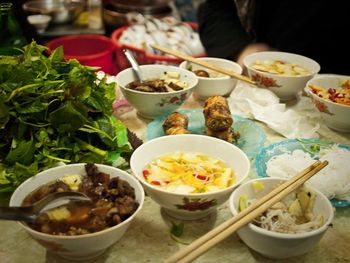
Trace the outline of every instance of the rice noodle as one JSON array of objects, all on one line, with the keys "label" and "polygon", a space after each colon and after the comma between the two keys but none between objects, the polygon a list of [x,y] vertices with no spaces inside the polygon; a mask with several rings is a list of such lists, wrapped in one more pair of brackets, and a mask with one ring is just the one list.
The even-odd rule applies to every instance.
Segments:
[{"label": "rice noodle", "polygon": [[[329,198],[334,198],[350,201],[350,170],[348,167],[350,159],[350,151],[346,149],[338,147],[336,144],[328,148],[321,148],[319,154],[318,154],[321,161],[326,160],[330,163],[327,166],[309,180],[306,184],[319,190]],[[285,153],[272,157],[266,164],[267,168],[266,173],[269,177],[275,177],[288,179],[292,177],[296,174],[315,162],[315,161],[310,154],[301,150],[295,150],[290,153]]]},{"label": "rice noodle", "polygon": [[257,225],[264,229],[276,232],[293,234],[294,233],[302,233],[311,231],[320,227],[322,222],[320,216],[315,217],[308,222],[300,224],[297,223],[297,219],[288,212],[287,209],[268,209],[264,215],[263,215],[255,221]]}]

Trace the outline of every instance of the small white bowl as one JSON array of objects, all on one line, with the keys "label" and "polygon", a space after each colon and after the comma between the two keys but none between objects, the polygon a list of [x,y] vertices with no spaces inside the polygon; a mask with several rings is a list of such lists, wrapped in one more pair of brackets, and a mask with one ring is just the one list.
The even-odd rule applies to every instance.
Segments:
[{"label": "small white bowl", "polygon": [[[211,96],[229,96],[234,89],[237,83],[237,79],[228,76],[212,77],[209,78],[197,76],[199,80],[198,84],[193,93],[194,97],[200,100],[205,100]],[[220,67],[234,72],[238,74],[242,74],[242,69],[240,65],[232,61],[224,59],[219,58],[207,57],[201,57],[196,60],[202,60],[209,63]],[[213,71],[201,66],[187,61],[183,61],[179,66],[179,67],[187,70],[191,64],[192,71],[201,70],[212,72]]]},{"label": "small white bowl", "polygon": [[[232,144],[219,139],[203,135],[185,134],[187,135],[177,135],[160,137],[149,141],[137,148],[132,155],[130,161],[131,170],[136,177],[142,184],[147,194],[164,209],[166,213],[176,218],[187,220],[192,220],[205,217],[216,210],[217,207],[227,201],[233,189],[239,185],[248,175],[250,168],[250,163],[248,158],[244,152]],[[232,168],[235,174],[235,183],[227,188],[219,191],[206,193],[194,194],[182,194],[169,192],[162,189],[147,182],[144,178],[142,172],[146,165],[162,154],[180,152],[198,152],[224,161],[228,167]],[[184,206],[187,203],[191,203],[195,206],[191,209]],[[203,207],[203,203],[208,205]]]},{"label": "small white bowl", "polygon": [[314,78],[307,82],[305,90],[310,97],[314,104],[316,108],[320,113],[326,125],[330,128],[337,131],[344,132],[350,132],[350,106],[333,102],[329,100],[320,97],[316,94],[313,93],[309,85],[313,85],[320,86],[327,89],[329,88],[333,88],[335,89],[340,86],[341,80],[349,80],[350,76],[340,76],[335,75],[331,76],[327,76]]},{"label": "small white bowl", "polygon": [[52,18],[50,17],[52,16],[39,14],[37,15],[31,15],[27,16],[27,19],[30,24],[34,26],[39,33],[43,33],[49,24]]},{"label": "small white bowl", "polygon": [[[112,177],[118,177],[128,182],[135,190],[135,195],[139,205],[136,211],[126,220],[119,224],[104,230],[95,233],[73,236],[62,236],[46,234],[35,230],[20,222],[20,226],[26,230],[31,237],[48,250],[58,254],[64,258],[72,260],[86,260],[94,258],[103,253],[109,247],[119,240],[124,234],[143,206],[144,198],[144,192],[140,183],[131,175],[117,168],[110,166],[97,164],[99,171],[109,174]],[[56,167],[46,170],[27,180],[18,187],[13,194],[10,200],[10,206],[20,206],[27,195],[41,186],[54,181],[66,175],[79,174],[86,175],[84,164],[80,163]]]},{"label": "small white bowl", "polygon": [[[303,90],[307,82],[317,74],[320,70],[320,65],[315,61],[307,57],[296,54],[283,52],[273,51],[269,51],[265,52],[260,52],[254,53],[245,57],[243,62],[248,71],[249,77],[256,81],[258,86],[263,88],[267,88],[274,92],[282,101],[286,101],[294,99],[299,92]],[[254,62],[259,60],[260,61],[273,60],[271,61],[278,60],[284,61],[286,62],[299,65],[309,70],[311,74],[300,76],[284,76],[280,75],[272,74],[265,72],[259,71],[251,67]]]},{"label": "small white bowl", "polygon": [[[313,211],[314,214],[321,214],[324,218],[324,224],[319,228],[309,232],[293,234],[280,233],[264,229],[251,223],[239,229],[237,232],[242,241],[249,247],[255,251],[269,258],[282,259],[298,256],[309,252],[320,240],[327,230],[331,223],[334,215],[333,208],[328,198],[318,190],[308,187],[311,190],[316,193],[316,198]],[[267,194],[278,185],[286,181],[287,180],[276,178],[258,178],[247,182],[238,187],[231,195],[229,201],[230,210],[233,216],[238,215],[239,200],[242,195],[246,196],[247,200],[252,199],[258,199]],[[257,181],[263,183],[265,187],[262,191],[255,193],[252,186],[252,183]]]},{"label": "small white bowl", "polygon": [[142,117],[149,119],[168,114],[178,109],[191,95],[198,82],[198,79],[195,74],[187,70],[172,66],[151,64],[149,65],[144,65],[140,66],[142,73],[142,75],[145,80],[156,79],[163,75],[166,72],[180,72],[180,80],[188,83],[188,88],[182,90],[171,92],[144,92],[133,90],[127,88],[125,86],[136,79],[133,71],[131,67],[118,73],[116,77],[116,82],[122,93],[128,102],[136,109],[138,114]]}]

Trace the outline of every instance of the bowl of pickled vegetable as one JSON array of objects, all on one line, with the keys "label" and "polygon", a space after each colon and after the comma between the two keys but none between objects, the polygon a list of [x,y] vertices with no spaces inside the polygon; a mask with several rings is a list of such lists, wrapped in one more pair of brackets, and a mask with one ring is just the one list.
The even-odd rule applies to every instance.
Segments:
[{"label": "bowl of pickled vegetable", "polygon": [[75,205],[63,204],[57,207],[43,211],[33,223],[20,222],[20,226],[35,240],[49,251],[57,254],[64,259],[85,261],[98,257],[109,247],[122,238],[132,222],[143,206],[144,192],[141,184],[131,175],[126,172],[114,167],[106,165],[77,163],[50,168],[28,179],[17,188],[11,197],[10,206],[28,206],[54,192],[71,191],[81,192],[91,199],[91,205]]},{"label": "bowl of pickled vegetable", "polygon": [[[316,246],[330,226],[333,219],[334,214],[332,205],[327,197],[319,191],[311,187],[301,186],[284,198],[269,208],[251,222],[238,230],[237,233],[242,241],[251,249],[267,257],[277,259],[282,259],[299,256],[309,252]],[[242,211],[267,194],[275,188],[286,181],[286,179],[276,178],[257,178],[249,181],[239,186],[230,196],[229,203],[231,214],[235,216]]]},{"label": "bowl of pickled vegetable", "polygon": [[204,135],[188,134],[182,135],[172,135],[161,137],[148,141],[136,149],[131,157],[130,164],[132,172],[142,184],[146,192],[162,209],[167,214],[178,219],[192,220],[205,217],[216,211],[217,207],[227,201],[233,189],[239,185],[248,175],[250,168],[250,163],[248,158],[244,152],[234,145],[222,140]]},{"label": "bowl of pickled vegetable", "polygon": [[276,51],[268,51],[264,52],[260,52],[254,53],[245,57],[243,62],[246,68],[250,77],[256,82],[259,87],[269,89],[279,97],[281,101],[288,101],[296,98],[297,94],[303,90],[307,82],[317,74],[320,70],[320,66],[317,62],[310,58],[296,54]]},{"label": "bowl of pickled vegetable", "polygon": [[350,133],[350,76],[343,76],[333,75],[331,76],[323,76],[315,78],[309,81],[306,86],[305,89],[307,93],[310,97],[314,104],[316,109],[320,112],[322,118],[327,126],[332,129],[337,131]]},{"label": "bowl of pickled vegetable", "polygon": [[139,66],[141,67],[143,81],[136,80],[133,70],[129,68],[122,71],[117,74],[116,79],[117,84],[126,99],[136,110],[138,115],[144,118],[152,119],[158,116],[169,114],[182,106],[191,95],[198,82],[196,75],[193,72],[173,66],[163,65],[152,64]]}]

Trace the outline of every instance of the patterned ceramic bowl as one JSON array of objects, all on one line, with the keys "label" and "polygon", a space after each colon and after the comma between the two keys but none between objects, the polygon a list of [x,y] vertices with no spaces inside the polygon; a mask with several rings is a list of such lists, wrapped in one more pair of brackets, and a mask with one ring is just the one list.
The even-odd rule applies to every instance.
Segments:
[{"label": "patterned ceramic bowl", "polygon": [[[249,76],[255,81],[259,87],[270,89],[272,91],[283,101],[294,99],[298,93],[303,90],[307,82],[319,72],[320,66],[317,62],[307,57],[291,53],[279,52],[273,51],[275,52],[258,52],[245,57],[244,64],[248,71]],[[278,73],[270,73],[267,71],[258,70],[252,66],[258,62],[267,63],[265,62],[280,61],[287,64],[292,64],[305,69],[309,72],[303,75],[282,75]]]},{"label": "patterned ceramic bowl", "polygon": [[[332,206],[328,198],[316,189],[309,187],[316,195],[315,201],[312,212],[315,214],[323,216],[323,221],[319,228],[307,232],[297,233],[281,233],[264,229],[254,224],[250,223],[244,226],[237,231],[238,235],[247,246],[259,253],[270,258],[279,259],[283,259],[302,255],[308,252],[314,248],[323,236],[329,227],[333,219],[334,214]],[[251,180],[240,186],[231,194],[229,201],[230,209],[232,216],[236,216],[238,213],[240,205],[240,200],[243,195],[246,200],[258,199],[269,193],[273,189],[287,180],[276,178],[260,178]],[[253,185],[258,183],[264,186],[259,192],[253,186]]]},{"label": "patterned ceramic bowl", "polygon": [[[208,70],[208,69],[199,65],[194,64],[190,62],[184,61],[179,66],[180,68],[189,69],[189,68],[193,71],[200,70],[204,70],[211,73],[209,77],[204,77],[198,76],[199,81],[197,87],[194,91],[194,96],[200,100],[204,100],[211,96],[229,96],[234,89],[237,83],[237,79],[227,76],[223,74]],[[240,65],[232,61],[219,58],[203,57],[198,59],[220,67],[236,73],[241,75],[242,69]]]},{"label": "patterned ceramic bowl", "polygon": [[[328,95],[327,93],[332,92],[331,96],[336,96],[342,82],[348,81],[350,86],[350,76],[335,76],[330,76],[318,77],[307,82],[306,88],[305,89],[311,98],[315,106],[320,113],[325,123],[328,127],[337,131],[344,132],[350,132],[350,104],[347,105],[336,102],[334,102],[329,99],[323,98],[315,93],[312,87],[315,86],[324,88],[327,91],[326,95]],[[349,102],[350,98],[346,98]]]},{"label": "patterned ceramic bowl", "polygon": [[[82,235],[66,236],[52,235],[36,231],[24,223],[20,222],[21,227],[28,232],[30,236],[49,251],[56,253],[60,256],[67,259],[72,260],[86,261],[99,256],[109,247],[119,240],[124,234],[143,206],[144,198],[144,192],[140,183],[132,176],[126,172],[114,167],[100,164],[97,165],[100,172],[106,173],[113,177],[118,177],[128,182],[135,190],[135,197],[139,204],[137,210],[126,220],[119,224],[101,231]],[[11,198],[10,202],[10,206],[21,206],[22,202],[27,195],[41,186],[52,182],[66,175],[78,174],[85,175],[85,164],[80,163],[61,166],[48,169],[25,181],[16,189]]]},{"label": "patterned ceramic bowl", "polygon": [[150,119],[170,113],[178,109],[191,95],[198,82],[198,79],[195,74],[187,70],[172,66],[151,64],[149,65],[144,65],[140,66],[144,80],[149,80],[158,79],[166,72],[179,73],[180,75],[179,80],[187,83],[188,87],[182,90],[169,92],[148,92],[138,91],[126,88],[127,85],[136,79],[133,72],[132,68],[126,69],[117,74],[116,79],[117,84],[125,98],[136,109],[138,114],[142,117]]},{"label": "patterned ceramic bowl", "polygon": [[[250,168],[250,163],[245,153],[237,147],[230,143],[219,139],[202,135],[187,134],[185,135],[173,135],[156,138],[145,143],[136,149],[131,157],[130,164],[132,172],[142,184],[147,194],[157,203],[162,207],[167,214],[176,218],[187,220],[192,220],[207,217],[210,213],[215,212],[217,207],[227,201],[234,188],[236,188],[248,175]],[[201,153],[218,159],[223,161],[234,171],[235,181],[229,187],[213,192],[189,194],[184,194],[167,191],[153,184],[147,182],[143,175],[146,165],[161,155],[178,152],[188,152]]]}]

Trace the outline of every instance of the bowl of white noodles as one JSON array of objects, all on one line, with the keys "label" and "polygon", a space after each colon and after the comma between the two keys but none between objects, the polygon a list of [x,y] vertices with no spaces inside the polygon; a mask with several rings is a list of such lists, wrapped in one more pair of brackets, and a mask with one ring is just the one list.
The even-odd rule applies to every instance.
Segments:
[{"label": "bowl of white noodles", "polygon": [[[282,259],[298,256],[305,254],[312,250],[321,239],[331,224],[334,214],[332,204],[326,196],[314,188],[310,187],[302,186],[274,205],[251,222],[238,230],[237,232],[241,240],[251,249],[269,258]],[[241,211],[272,190],[279,185],[286,181],[286,179],[274,178],[259,178],[251,180],[240,186],[232,193],[229,200],[230,210],[233,216],[237,215]]]}]

